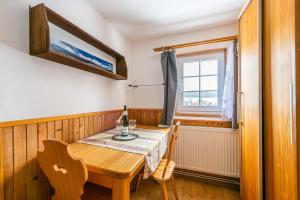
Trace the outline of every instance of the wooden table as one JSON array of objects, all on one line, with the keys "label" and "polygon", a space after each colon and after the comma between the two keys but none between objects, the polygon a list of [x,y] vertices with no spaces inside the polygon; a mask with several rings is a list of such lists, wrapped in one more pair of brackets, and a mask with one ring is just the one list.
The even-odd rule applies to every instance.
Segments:
[{"label": "wooden table", "polygon": [[[136,175],[143,167],[145,163],[144,155],[121,151],[113,149],[107,148],[75,142],[75,143],[70,144],[71,152],[77,157],[82,158],[85,162],[87,166],[88,170],[88,181],[108,188],[112,189],[113,200],[130,200],[130,184],[133,179]],[[168,134],[171,128],[163,128],[148,126],[139,126],[136,128],[140,128],[152,130],[156,130]]]}]

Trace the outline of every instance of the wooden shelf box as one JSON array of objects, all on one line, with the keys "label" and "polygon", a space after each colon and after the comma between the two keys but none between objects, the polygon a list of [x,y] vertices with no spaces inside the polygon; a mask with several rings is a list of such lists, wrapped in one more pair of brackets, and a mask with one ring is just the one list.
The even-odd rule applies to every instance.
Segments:
[{"label": "wooden shelf box", "polygon": [[[127,80],[127,68],[125,58],[120,54],[83,30],[77,26],[68,21],[64,18],[45,6],[44,4],[40,4],[30,9],[30,54],[36,56],[59,63],[100,75],[117,80]],[[107,54],[116,59],[116,73],[113,73],[100,68],[92,64],[87,63],[80,60],[55,51],[50,48],[50,43],[49,22],[53,23],[53,24],[67,32],[75,36],[85,42],[95,47],[101,51]]]}]

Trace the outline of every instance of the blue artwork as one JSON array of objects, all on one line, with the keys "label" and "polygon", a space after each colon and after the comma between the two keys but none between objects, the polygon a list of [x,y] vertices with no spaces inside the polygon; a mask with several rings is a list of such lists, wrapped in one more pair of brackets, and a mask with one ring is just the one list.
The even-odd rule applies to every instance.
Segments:
[{"label": "blue artwork", "polygon": [[93,55],[78,48],[64,41],[60,40],[52,40],[51,43],[51,47],[54,51],[59,52],[77,59],[84,62],[93,64],[101,68],[110,72],[113,72],[113,65],[110,63]]}]

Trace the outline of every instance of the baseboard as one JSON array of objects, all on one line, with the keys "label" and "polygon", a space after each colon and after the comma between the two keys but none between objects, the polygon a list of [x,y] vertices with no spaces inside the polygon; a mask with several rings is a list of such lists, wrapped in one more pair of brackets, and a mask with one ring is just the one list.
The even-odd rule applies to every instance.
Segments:
[{"label": "baseboard", "polygon": [[233,188],[238,189],[240,188],[240,180],[239,178],[223,176],[219,175],[206,173],[202,172],[177,168],[174,170],[174,174],[177,176],[186,177],[184,178],[189,178],[201,181],[224,186]]}]

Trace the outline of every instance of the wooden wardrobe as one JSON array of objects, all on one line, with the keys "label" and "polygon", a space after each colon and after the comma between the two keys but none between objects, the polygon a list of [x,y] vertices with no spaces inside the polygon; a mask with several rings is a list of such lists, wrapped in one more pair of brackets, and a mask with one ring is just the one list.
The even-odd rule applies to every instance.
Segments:
[{"label": "wooden wardrobe", "polygon": [[264,76],[263,75],[264,83],[264,136],[265,146],[264,150],[265,172],[265,199],[298,199],[300,156],[299,152],[300,137],[296,137],[300,134],[300,115],[300,104],[300,56],[299,51],[300,45],[300,23],[299,19],[300,13],[300,7],[299,0],[264,0],[263,5],[263,28]]},{"label": "wooden wardrobe", "polygon": [[239,19],[239,28],[240,88],[239,92],[241,100],[241,123],[240,123],[242,139],[241,194],[242,199],[261,199],[274,200],[279,199],[288,200],[298,199],[300,168],[300,136],[296,137],[300,134],[300,35],[300,0],[254,0],[249,1]]},{"label": "wooden wardrobe", "polygon": [[240,114],[241,146],[242,163],[241,170],[241,198],[249,200],[262,199],[263,190],[262,183],[262,174],[263,170],[262,165],[262,103],[262,33],[261,21],[262,19],[261,10],[261,0],[252,0],[245,8],[239,18],[239,76],[240,74],[239,94],[241,105]]}]

